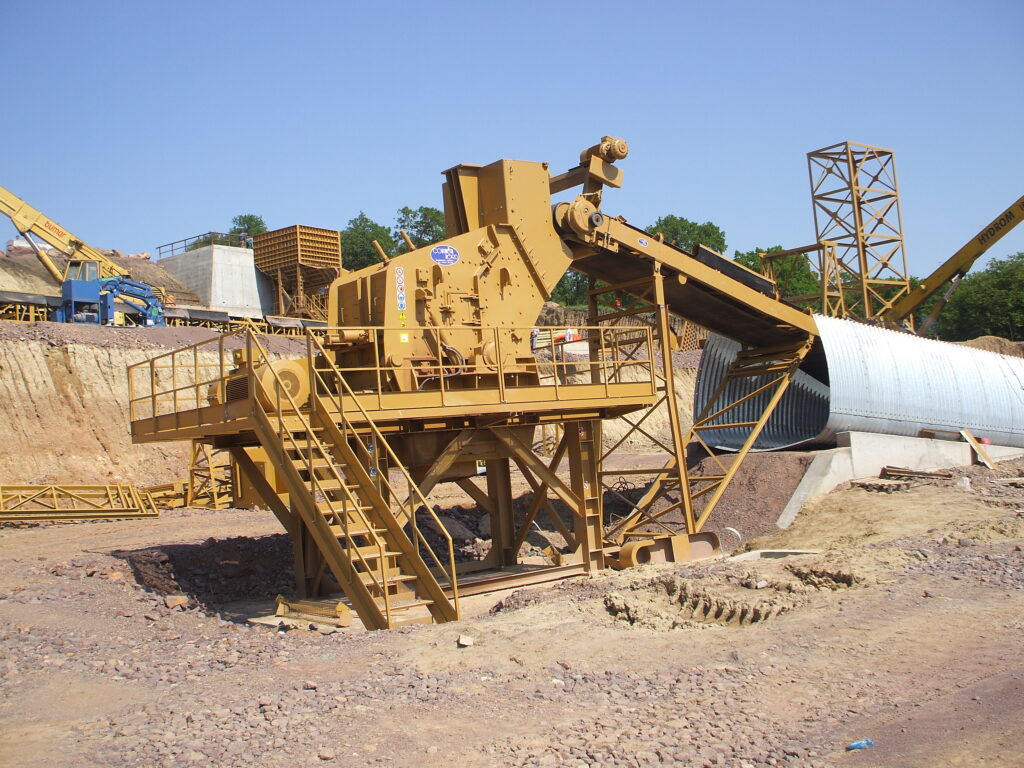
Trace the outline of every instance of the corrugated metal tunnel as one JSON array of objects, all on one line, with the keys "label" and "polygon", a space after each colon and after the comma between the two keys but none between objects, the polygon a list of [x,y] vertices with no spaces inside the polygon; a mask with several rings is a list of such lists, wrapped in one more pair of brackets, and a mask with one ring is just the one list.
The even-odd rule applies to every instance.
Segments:
[{"label": "corrugated metal tunnel", "polygon": [[[917,437],[921,430],[959,430],[964,428],[999,445],[1024,447],[1024,359],[892,331],[848,320],[814,316],[821,336],[757,441],[754,450],[770,450],[813,444],[831,444],[838,432],[855,431]],[[713,334],[706,343],[696,383],[694,413],[699,414],[722,380],[741,346],[736,342]],[[718,449],[739,450],[747,432],[739,428],[704,431],[704,438]],[[722,418],[720,422],[755,421],[762,414],[769,395],[753,398]],[[766,378],[732,380],[719,404],[732,402],[765,383]]]}]

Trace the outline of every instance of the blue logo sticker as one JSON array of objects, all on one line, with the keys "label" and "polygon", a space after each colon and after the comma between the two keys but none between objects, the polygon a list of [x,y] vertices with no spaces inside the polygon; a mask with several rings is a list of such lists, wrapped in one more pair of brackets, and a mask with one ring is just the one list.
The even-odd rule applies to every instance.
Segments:
[{"label": "blue logo sticker", "polygon": [[430,254],[432,259],[438,264],[444,266],[450,266],[455,264],[459,261],[460,255],[458,250],[452,246],[448,245],[438,245],[433,248]]},{"label": "blue logo sticker", "polygon": [[649,245],[649,241],[644,238],[639,238],[638,241],[639,245],[643,247],[647,247]]}]

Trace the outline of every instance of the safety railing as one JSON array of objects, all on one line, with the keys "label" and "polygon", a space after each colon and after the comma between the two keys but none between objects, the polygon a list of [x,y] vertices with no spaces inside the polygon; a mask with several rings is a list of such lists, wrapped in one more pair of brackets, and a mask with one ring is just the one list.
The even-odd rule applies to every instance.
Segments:
[{"label": "safety railing", "polygon": [[[496,327],[455,328],[385,328],[368,326],[322,329],[324,349],[336,351],[342,338],[371,348],[366,357],[381,362],[386,356],[384,346],[397,343],[421,350],[422,355],[408,357],[419,398],[418,407],[442,407],[461,404],[461,398],[468,390],[495,390],[497,403],[511,402],[509,390],[527,391],[532,387],[546,387],[535,392],[544,402],[580,399],[583,386],[588,387],[586,397],[613,397],[615,384],[648,382],[653,395],[655,378],[653,329],[641,326],[623,327],[580,326],[567,335],[565,327],[532,328]],[[396,367],[378,365],[335,366],[342,378],[359,380],[358,398],[376,410],[384,410],[386,396],[395,391],[392,380]],[[533,359],[524,363],[521,355],[532,330],[542,342],[531,348]],[[483,362],[470,362],[457,350],[474,348],[484,349]],[[599,385],[599,392],[592,391],[593,384]],[[527,378],[536,375],[535,383]]]},{"label": "safety railing", "polygon": [[[305,335],[308,330],[316,331],[320,328],[308,328],[300,321],[290,318],[285,322],[273,316],[264,319],[229,316],[222,319],[213,319],[207,316],[192,317],[187,309],[180,309],[164,316],[168,327],[200,327],[224,333],[229,333],[248,329],[263,335],[287,336],[300,337]],[[4,305],[0,305],[1,313]]]},{"label": "safety railing", "polygon": [[[388,468],[395,468],[405,487],[404,501],[400,504],[405,510],[404,518],[412,531],[412,543],[417,552],[427,551],[435,568],[449,584],[454,608],[459,614],[459,601],[454,544],[453,539],[406,469],[345,379],[341,371],[335,366],[319,338],[311,334],[307,336],[309,370],[314,396],[328,398],[335,403],[337,413],[341,416],[339,428],[349,445],[358,446],[360,456],[371,473],[388,492],[384,498],[398,499],[402,498],[390,480]],[[443,563],[420,529],[416,508],[423,509],[444,541],[447,551],[447,564]],[[345,414],[353,408],[360,413],[365,428],[357,431]],[[313,360],[320,360],[326,366],[318,369]],[[381,448],[386,455],[382,467]],[[370,439],[366,439],[368,430]]]},{"label": "safety railing", "polygon": [[181,413],[218,403],[226,405],[230,372],[236,368],[235,352],[246,348],[243,331],[236,332],[158,355],[148,360],[129,366],[128,373],[130,419],[134,422],[148,418]]},{"label": "safety railing", "polygon": [[[361,511],[361,503],[350,488],[350,481],[341,473],[329,448],[317,437],[312,424],[274,368],[269,365],[271,359],[254,334],[246,333],[247,359],[268,367],[274,379],[273,392],[268,392],[253,372],[255,365],[248,368],[250,398],[260,390],[265,398],[272,396],[274,406],[269,414],[259,404],[258,398],[253,402],[271,425],[276,421],[276,433],[280,444],[299,455],[309,477],[303,484],[310,490],[315,512],[321,503],[326,504],[329,511],[324,517],[340,528],[346,540],[346,553],[349,559],[348,579],[353,583],[365,574],[382,597],[386,622],[390,626],[392,619],[391,597],[386,576],[387,564],[386,547],[377,530]],[[371,539],[377,552],[376,567],[372,567],[359,546],[353,543],[356,535]],[[357,534],[353,532],[352,523],[354,517],[363,517]],[[336,500],[330,494],[339,492],[345,496],[340,509]],[[331,477],[322,480],[317,476],[317,470],[326,470]],[[361,573],[355,569],[353,560],[357,560],[364,569]],[[296,439],[296,431],[305,434],[305,440]],[[299,428],[294,424],[294,419],[298,420]]]},{"label": "safety railing", "polygon": [[242,248],[251,247],[252,237],[245,233],[232,233],[208,232],[159,246],[157,249],[158,259],[213,245],[222,245]]},{"label": "safety railing", "polygon": [[[344,328],[306,329],[307,338],[323,338],[314,355],[317,362],[330,360],[332,369],[353,388],[354,396],[345,403],[375,412],[387,410],[389,397],[416,394],[416,409],[466,405],[466,393],[481,393],[473,402],[498,404],[531,402],[570,404],[572,400],[614,398],[620,385],[640,385],[630,390],[637,394],[654,396],[657,374],[652,329],[645,327],[583,327],[575,329],[572,339],[559,338],[566,328],[549,328],[547,341],[534,348],[530,360],[523,360],[531,328],[484,327],[459,329],[425,328]],[[207,412],[207,418],[229,418],[229,405],[250,391],[238,352],[247,348],[241,330],[139,362],[129,368],[129,403],[132,422],[221,405],[223,412]],[[388,333],[394,338],[418,332],[423,350],[439,350],[411,358],[407,369],[381,365]],[[334,361],[346,351],[338,342],[341,334],[371,348],[365,357],[378,363],[349,366]],[[414,390],[403,390],[396,385],[394,375],[404,370],[414,377]],[[471,362],[456,351],[460,348],[484,348],[484,361]],[[184,421],[174,420],[161,429],[172,430]]]}]

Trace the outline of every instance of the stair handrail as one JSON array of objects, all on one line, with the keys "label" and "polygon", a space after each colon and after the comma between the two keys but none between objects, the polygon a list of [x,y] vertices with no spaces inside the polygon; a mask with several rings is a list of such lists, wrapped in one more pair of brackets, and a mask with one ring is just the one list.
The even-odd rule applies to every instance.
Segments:
[{"label": "stair handrail", "polygon": [[[320,458],[328,459],[327,466],[353,508],[358,509],[359,504],[344,479],[338,472],[332,455],[319,439],[314,436],[312,425],[303,413],[273,366],[267,352],[251,330],[246,330],[247,344],[248,375],[250,383],[250,394],[254,407],[262,407],[256,394],[256,386],[269,397],[272,393],[268,393],[255,373],[256,367],[252,352],[257,351],[260,363],[270,371],[276,384],[273,395],[276,407],[274,416],[278,424],[278,436],[284,444],[285,435],[297,451],[301,452],[301,447],[290,429],[285,428],[284,413],[281,407],[281,395],[283,391],[294,415],[300,422],[307,436],[306,462],[311,484],[321,495],[331,511],[331,515],[344,531],[350,543],[349,515],[340,515],[328,493],[324,489],[312,467],[312,449],[315,445]],[[384,545],[375,528],[368,523],[367,527],[378,550],[378,567],[381,571],[382,584],[357,545],[347,548],[350,554],[354,552],[383,597],[386,621],[390,627],[392,619],[392,610],[384,572],[386,561]],[[350,577],[353,581],[358,579],[359,575],[353,568]]]},{"label": "stair handrail", "polygon": [[[317,335],[307,331],[307,347],[309,351],[309,365],[314,381],[323,385],[323,391],[330,394],[336,401],[338,412],[345,430],[358,434],[345,413],[343,396],[347,395],[372,433],[377,444],[383,446],[389,460],[389,465],[395,467],[405,479],[409,493],[406,497],[409,521],[414,534],[413,542],[418,552],[421,540],[439,570],[448,580],[456,613],[460,615],[458,589],[453,539],[383,435],[327,352]],[[447,571],[434,549],[420,532],[415,512],[417,505],[422,505],[447,544],[449,565]],[[326,364],[338,384],[337,391],[332,391],[321,374],[322,370],[313,366],[314,352],[320,353],[318,359]],[[395,491],[386,473],[378,471],[378,476],[394,497]],[[362,451],[369,453],[362,441],[357,439]],[[312,392],[316,394],[317,390],[314,385]]]}]

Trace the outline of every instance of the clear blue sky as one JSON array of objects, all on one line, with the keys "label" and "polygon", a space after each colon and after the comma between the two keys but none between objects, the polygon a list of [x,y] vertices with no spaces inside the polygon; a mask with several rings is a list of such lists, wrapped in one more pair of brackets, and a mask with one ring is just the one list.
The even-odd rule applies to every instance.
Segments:
[{"label": "clear blue sky", "polygon": [[[439,172],[460,162],[487,163],[502,157],[549,161],[557,171],[575,164],[580,150],[608,133],[630,141],[623,189],[606,193],[604,209],[643,227],[666,213],[718,224],[726,231],[729,252],[776,244],[794,248],[814,240],[805,153],[846,140],[888,147],[896,153],[910,272],[924,275],[1024,191],[1024,101],[1021,97],[1024,2],[1017,0],[806,2],[381,2],[19,2],[0,0],[0,45],[5,63],[1,183],[93,245],[134,252],[210,230],[225,230],[236,213],[259,213],[271,228],[299,223],[340,229],[361,210],[389,227],[399,206],[441,205]],[[993,257],[1024,250],[1024,225],[989,252]],[[0,233],[5,241],[15,233],[5,218]]]}]

